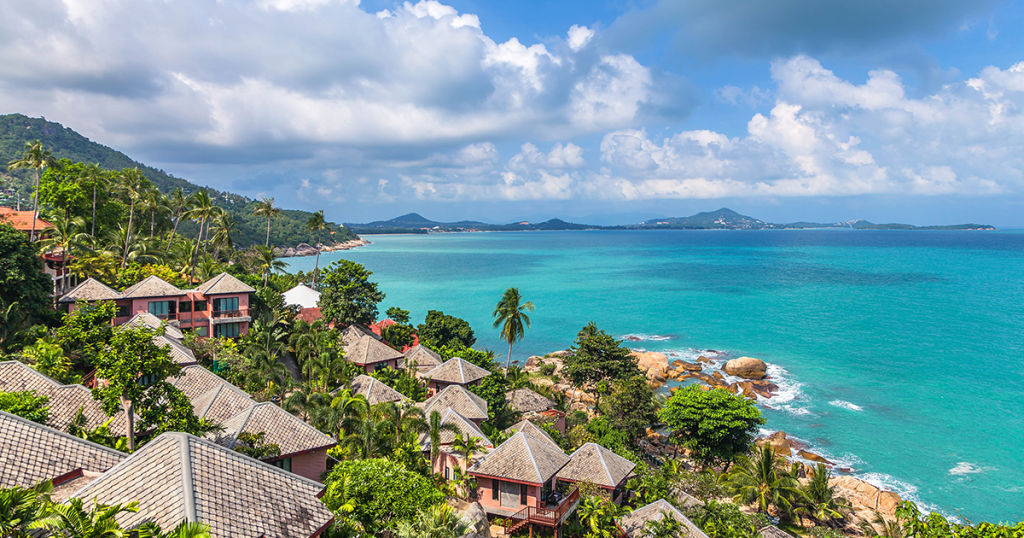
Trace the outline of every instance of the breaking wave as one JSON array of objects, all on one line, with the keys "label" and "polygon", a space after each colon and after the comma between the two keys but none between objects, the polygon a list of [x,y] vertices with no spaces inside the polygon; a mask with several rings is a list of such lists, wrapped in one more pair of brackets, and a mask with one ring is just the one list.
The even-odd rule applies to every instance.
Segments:
[{"label": "breaking wave", "polygon": [[863,411],[863,407],[857,405],[847,401],[841,400],[834,400],[829,402],[830,405],[852,411]]}]

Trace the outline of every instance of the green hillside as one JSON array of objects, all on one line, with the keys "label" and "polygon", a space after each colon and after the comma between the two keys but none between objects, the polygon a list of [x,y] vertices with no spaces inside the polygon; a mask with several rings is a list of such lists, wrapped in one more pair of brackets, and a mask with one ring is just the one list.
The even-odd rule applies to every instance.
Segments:
[{"label": "green hillside", "polygon": [[[0,163],[6,163],[21,156],[26,142],[37,139],[58,158],[66,158],[76,162],[96,163],[108,170],[136,167],[165,194],[180,186],[187,194],[201,189],[208,192],[217,205],[233,216],[239,224],[237,233],[234,238],[237,247],[245,248],[253,244],[263,244],[266,237],[266,221],[253,216],[252,211],[256,202],[249,198],[228,192],[200,186],[133,160],[123,153],[92,141],[71,129],[42,118],[32,118],[19,114],[0,115]],[[291,246],[312,241],[305,225],[312,213],[299,210],[285,210],[272,226],[271,243],[275,245]],[[24,205],[29,198],[33,187],[30,179],[33,173],[29,170],[9,171],[3,166],[0,173],[4,180],[0,195],[0,205],[16,206],[19,196]],[[333,228],[335,240],[339,242],[357,238],[356,234],[343,226]],[[183,233],[195,234],[195,227],[183,224]]]}]

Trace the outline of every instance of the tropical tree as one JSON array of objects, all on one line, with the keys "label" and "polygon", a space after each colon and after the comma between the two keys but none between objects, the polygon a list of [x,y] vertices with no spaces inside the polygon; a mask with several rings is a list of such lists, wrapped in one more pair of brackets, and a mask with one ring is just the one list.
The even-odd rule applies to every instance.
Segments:
[{"label": "tropical tree", "polygon": [[806,514],[820,524],[830,526],[838,520],[845,518],[845,513],[851,509],[849,501],[841,497],[836,496],[834,486],[830,485],[831,472],[824,464],[818,463],[806,484],[799,487],[800,496],[797,502],[798,506],[795,511],[802,514]]},{"label": "tropical tree", "polygon": [[324,230],[328,229],[328,225],[325,219],[323,210],[319,210],[313,214],[307,222],[307,228],[311,234],[315,233],[317,238],[316,242],[317,252],[313,276],[312,285],[315,289],[318,273],[318,268],[320,253],[320,245],[322,241],[322,234]]},{"label": "tropical tree", "polygon": [[465,468],[468,469],[474,464],[472,460],[474,453],[479,452],[482,448],[481,439],[471,436],[467,437],[463,437],[461,432],[456,432],[455,437],[452,443],[452,449],[463,456],[466,462]]},{"label": "tropical tree", "polygon": [[293,391],[283,400],[283,407],[290,412],[297,415],[304,421],[310,421],[312,414],[316,408],[330,405],[331,398],[326,394],[322,392],[314,390],[309,384],[305,384]]},{"label": "tropical tree", "polygon": [[280,447],[275,444],[266,442],[266,433],[261,431],[257,433],[247,432],[240,433],[237,438],[240,444],[235,446],[233,450],[247,455],[253,458],[258,459],[279,456],[281,453]]},{"label": "tropical tree", "polygon": [[119,192],[129,199],[130,207],[122,259],[121,266],[123,268],[127,262],[128,252],[128,242],[132,235],[132,230],[135,206],[143,197],[145,193],[148,181],[142,173],[136,168],[122,170],[119,177],[119,181],[116,187]]},{"label": "tropical tree", "polygon": [[42,264],[35,247],[23,233],[7,223],[0,223],[0,302],[7,305],[17,302],[20,313],[31,321],[49,316],[52,311],[52,300],[51,296],[53,289],[51,279],[42,270]]},{"label": "tropical tree", "polygon": [[[41,253],[45,253],[60,249],[62,261],[61,267],[67,267],[67,262],[72,253],[72,248],[90,236],[84,232],[85,222],[81,217],[68,217],[57,215],[51,219],[50,231],[47,238],[41,240],[38,244]],[[61,295],[67,290],[68,275],[61,279]]]},{"label": "tropical tree", "polygon": [[387,455],[393,447],[394,432],[395,428],[393,424],[380,418],[374,413],[368,413],[352,424],[349,435],[342,440],[342,445],[353,448],[362,459],[369,459]]},{"label": "tropical tree", "polygon": [[658,413],[659,418],[671,429],[670,442],[693,450],[695,458],[703,462],[705,467],[719,461],[731,462],[737,455],[746,453],[751,447],[758,428],[766,422],[755,405],[745,398],[734,395],[723,389],[703,390],[699,385],[690,385],[675,392],[668,402]]},{"label": "tropical tree", "polygon": [[447,432],[455,434],[460,431],[451,423],[442,423],[442,417],[438,411],[432,411],[429,416],[427,433],[430,443],[430,457],[432,473],[440,454],[442,433]]},{"label": "tropical tree", "polygon": [[419,511],[416,516],[399,522],[396,530],[398,538],[457,538],[466,534],[469,530],[469,526],[463,520],[461,514],[448,504],[441,503]]},{"label": "tropical tree", "polygon": [[31,225],[30,240],[35,240],[35,222],[39,215],[39,187],[41,170],[47,167],[56,164],[56,160],[53,156],[50,150],[44,149],[40,140],[34,140],[26,143],[22,157],[11,161],[7,164],[9,170],[32,168],[35,172],[35,186],[33,207],[34,217]]},{"label": "tropical tree", "polygon": [[30,341],[33,333],[30,321],[16,300],[8,304],[0,297],[0,354],[5,354],[19,349]]},{"label": "tropical tree", "polygon": [[53,488],[51,481],[43,481],[30,488],[14,487],[0,489],[0,536],[7,538],[26,538],[30,536],[29,530],[35,522],[48,515],[47,508]]},{"label": "tropical tree", "polygon": [[[630,378],[643,373],[638,369],[630,350],[622,346],[622,340],[616,340],[613,336],[598,328],[593,321],[580,330],[570,354],[564,358],[562,374],[572,386],[578,389],[587,388],[593,389],[608,388],[607,383],[614,380]],[[599,408],[601,390],[596,390],[594,394],[597,398],[595,408]],[[600,385],[604,381],[605,386]]]},{"label": "tropical tree", "polygon": [[686,536],[690,533],[685,529],[680,521],[674,517],[673,513],[666,511],[662,511],[660,519],[652,519],[647,521],[643,530],[642,538],[676,538],[682,536]]},{"label": "tropical tree", "polygon": [[347,431],[351,431],[359,417],[369,412],[366,399],[361,395],[354,395],[348,388],[338,392],[329,406],[317,408],[311,414],[311,419],[314,425],[340,440],[344,438]]},{"label": "tropical tree", "polygon": [[727,492],[733,494],[734,501],[738,504],[756,505],[757,510],[762,513],[767,513],[770,507],[775,507],[784,514],[792,513],[794,503],[799,495],[799,482],[796,476],[796,463],[793,469],[786,469],[783,461],[770,445],[756,448],[752,456],[741,456],[733,469],[724,478],[724,486]]},{"label": "tropical tree", "polygon": [[97,195],[99,189],[102,185],[105,189],[107,185],[107,173],[96,163],[86,165],[84,173],[85,178],[91,182],[92,186],[92,209],[91,228],[90,235],[96,237],[96,221]]},{"label": "tropical tree", "polygon": [[266,287],[270,273],[284,271],[287,265],[278,258],[272,247],[261,247],[257,245],[253,247],[256,253],[256,262],[259,270],[263,277],[263,285]]},{"label": "tropical tree", "polygon": [[384,402],[376,406],[377,413],[385,420],[394,425],[394,446],[399,446],[405,441],[414,441],[417,435],[426,432],[428,428],[423,409],[415,406],[410,402]]},{"label": "tropical tree", "polygon": [[369,325],[374,322],[378,313],[378,303],[384,300],[385,294],[379,290],[377,284],[368,279],[373,274],[362,265],[348,260],[340,260],[331,264],[327,269],[321,285],[323,289],[318,305],[321,309],[324,321],[333,322],[342,326],[346,326],[357,323]]},{"label": "tropical tree", "polygon": [[504,293],[502,299],[498,302],[492,315],[495,319],[492,328],[500,328],[500,337],[509,344],[509,350],[506,362],[506,372],[510,364],[512,347],[514,343],[522,340],[525,336],[525,330],[529,328],[531,323],[530,318],[526,313],[535,309],[531,301],[523,303],[518,288],[510,287]]},{"label": "tropical tree", "polygon": [[625,506],[619,506],[599,496],[593,495],[585,498],[580,502],[577,509],[579,521],[586,530],[585,538],[616,538],[618,534],[615,524],[616,519],[629,513],[631,509]]},{"label": "tropical tree", "polygon": [[270,247],[269,243],[271,227],[271,221],[281,215],[282,209],[274,207],[274,197],[263,197],[260,201],[256,202],[256,206],[253,212],[254,215],[258,217],[263,217],[267,219],[267,230],[265,247]]},{"label": "tropical tree", "polygon": [[238,231],[237,223],[231,215],[225,212],[220,212],[213,219],[214,233],[212,237],[212,241],[215,247],[214,259],[219,259],[220,249],[231,249],[234,247],[232,235]]},{"label": "tropical tree", "polygon": [[51,535],[66,538],[121,538],[129,536],[128,532],[123,530],[117,522],[116,517],[123,512],[136,513],[139,509],[138,502],[133,502],[126,505],[104,505],[94,501],[91,507],[87,510],[84,506],[83,500],[79,498],[71,498],[64,504],[49,503],[47,507],[48,515],[39,519],[29,527],[35,529],[43,529],[51,531]]},{"label": "tropical tree", "polygon": [[210,527],[202,522],[195,522],[182,521],[175,528],[165,534],[155,522],[146,522],[137,529],[138,538],[211,538]]},{"label": "tropical tree", "polygon": [[150,213],[150,230],[149,234],[151,237],[155,235],[156,219],[158,213],[162,214],[171,211],[166,199],[156,187],[150,184],[144,190],[142,194],[140,208],[141,209]]},{"label": "tropical tree", "polygon": [[204,228],[216,213],[217,209],[207,191],[203,190],[199,190],[191,196],[192,200],[191,208],[184,213],[185,218],[199,222],[199,231],[197,236],[195,248],[193,249],[191,268],[189,275],[190,282],[192,280],[200,244],[203,240],[203,236]]},{"label": "tropical tree", "polygon": [[179,187],[173,190],[168,198],[168,203],[170,210],[173,215],[174,224],[166,247],[165,252],[169,253],[172,244],[182,217],[191,207],[193,198],[185,194],[182,188]]}]

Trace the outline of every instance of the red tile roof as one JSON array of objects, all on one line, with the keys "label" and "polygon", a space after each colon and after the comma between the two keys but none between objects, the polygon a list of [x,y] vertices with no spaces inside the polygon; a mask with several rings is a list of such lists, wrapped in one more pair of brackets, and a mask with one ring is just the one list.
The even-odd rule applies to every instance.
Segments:
[{"label": "red tile roof", "polygon": [[[28,232],[32,229],[32,220],[34,215],[34,211],[17,211],[7,207],[0,207],[0,222],[11,224],[15,229]],[[52,225],[48,222],[42,219],[36,218],[35,229],[39,231]]]}]

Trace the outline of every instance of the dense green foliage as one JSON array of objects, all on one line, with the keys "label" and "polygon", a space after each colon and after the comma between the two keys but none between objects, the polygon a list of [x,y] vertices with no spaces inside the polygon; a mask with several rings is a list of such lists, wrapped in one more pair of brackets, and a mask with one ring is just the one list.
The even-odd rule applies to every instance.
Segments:
[{"label": "dense green foliage", "polygon": [[95,359],[112,338],[113,332],[111,321],[116,313],[116,305],[112,302],[106,301],[91,303],[80,301],[75,304],[74,310],[62,317],[62,324],[55,330],[57,343],[61,346],[65,355],[71,359],[72,364],[84,371],[90,370],[94,365]]},{"label": "dense green foliage", "polygon": [[578,334],[570,354],[564,358],[562,374],[572,386],[581,389],[591,389],[595,393],[599,405],[601,395],[610,391],[610,382],[642,375],[628,349],[622,346],[622,340],[615,340],[613,336],[598,328],[594,322],[589,322]]},{"label": "dense green foliage", "polygon": [[441,310],[429,310],[424,322],[417,327],[417,333],[421,343],[433,349],[438,350],[445,347],[453,347],[470,348],[475,344],[476,340],[474,333],[468,322],[455,316],[445,315]]},{"label": "dense green foliage", "polygon": [[17,392],[0,392],[0,410],[26,419],[41,424],[46,425],[49,419],[49,398],[45,396],[37,396],[35,391],[19,391]]},{"label": "dense green foliage", "polygon": [[344,326],[355,324],[371,324],[375,322],[378,312],[378,303],[384,300],[385,294],[379,290],[377,284],[368,280],[373,273],[360,264],[347,260],[340,260],[333,263],[324,270],[320,280],[321,295],[318,305],[325,320]]},{"label": "dense green foliage", "polygon": [[660,419],[672,430],[671,441],[692,450],[696,458],[708,464],[720,461],[731,461],[750,449],[758,429],[765,421],[760,412],[752,402],[722,389],[705,390],[697,385],[690,385],[675,392],[667,404],[659,413]]},{"label": "dense green foliage", "polygon": [[[409,471],[399,463],[385,459],[375,459],[344,461],[336,465],[326,478],[327,488],[322,498],[326,506],[333,511],[339,519],[352,519],[359,523],[369,535],[379,535],[381,531],[395,529],[399,521],[415,517],[419,512],[444,501],[444,494],[422,475]],[[342,508],[349,503],[355,507],[351,512],[343,513]]]},{"label": "dense green foliage", "polygon": [[50,294],[53,287],[50,278],[42,272],[43,264],[38,256],[34,247],[29,243],[27,234],[14,229],[10,224],[0,223],[0,306],[5,307],[17,303],[17,312],[31,320],[44,320],[49,318]]},{"label": "dense green foliage", "polygon": [[645,437],[648,428],[657,423],[658,419],[657,413],[658,409],[653,389],[645,376],[638,375],[615,382],[613,390],[606,400],[605,415],[616,424],[616,428],[626,434],[631,444],[635,444],[639,440]]}]

